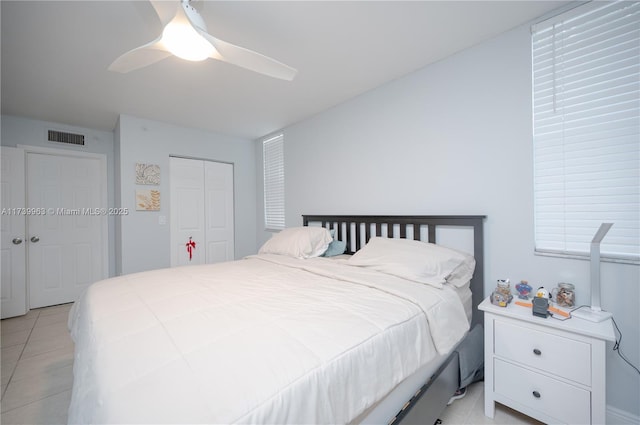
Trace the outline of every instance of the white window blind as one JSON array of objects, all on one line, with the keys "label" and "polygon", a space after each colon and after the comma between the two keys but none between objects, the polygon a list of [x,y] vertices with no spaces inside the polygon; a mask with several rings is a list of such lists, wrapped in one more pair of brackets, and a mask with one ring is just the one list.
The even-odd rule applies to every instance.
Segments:
[{"label": "white window blind", "polygon": [[565,255],[582,255],[589,252],[591,240],[602,222],[615,223],[601,244],[602,257],[637,263],[640,257],[640,2],[591,2],[532,26],[535,240],[536,252]]},{"label": "white window blind", "polygon": [[285,226],[285,218],[284,165],[283,142],[283,134],[279,135],[263,140],[264,189],[264,204],[265,226],[268,229],[283,229]]}]

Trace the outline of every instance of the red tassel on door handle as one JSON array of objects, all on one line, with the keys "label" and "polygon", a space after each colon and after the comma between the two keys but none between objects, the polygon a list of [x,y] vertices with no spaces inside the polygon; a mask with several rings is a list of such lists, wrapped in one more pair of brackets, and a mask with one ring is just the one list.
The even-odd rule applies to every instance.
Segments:
[{"label": "red tassel on door handle", "polygon": [[189,261],[193,260],[192,259],[193,250],[195,249],[196,245],[196,244],[193,240],[192,242],[192,237],[189,237],[189,241],[186,243],[187,251],[189,254]]}]

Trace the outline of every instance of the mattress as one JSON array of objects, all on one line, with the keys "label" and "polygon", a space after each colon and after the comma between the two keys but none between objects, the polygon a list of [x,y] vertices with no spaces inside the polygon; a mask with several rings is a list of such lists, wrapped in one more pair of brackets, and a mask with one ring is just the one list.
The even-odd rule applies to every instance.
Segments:
[{"label": "mattress", "polygon": [[69,410],[69,423],[347,423],[356,419],[390,393],[396,386],[428,363],[449,353],[470,327],[460,298],[452,288],[440,289],[322,258],[305,260],[267,254],[227,263],[172,268],[117,277],[93,284],[74,305],[69,317],[69,329],[76,344],[72,398]]}]

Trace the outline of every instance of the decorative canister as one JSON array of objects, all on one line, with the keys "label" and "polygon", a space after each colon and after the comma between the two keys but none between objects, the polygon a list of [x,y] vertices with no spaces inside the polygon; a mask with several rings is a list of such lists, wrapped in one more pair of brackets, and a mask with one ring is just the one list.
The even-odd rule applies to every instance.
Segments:
[{"label": "decorative canister", "polygon": [[529,297],[530,292],[531,294],[532,289],[531,285],[528,284],[528,281],[524,280],[523,280],[518,284],[516,286],[516,290],[517,290],[519,294],[519,298],[527,300]]},{"label": "decorative canister", "polygon": [[558,306],[565,307],[573,307],[575,304],[575,286],[570,283],[562,283],[558,283],[557,288],[552,289],[552,294],[555,301]]},{"label": "decorative canister", "polygon": [[492,292],[491,301],[493,304],[505,307],[513,299],[513,295],[511,294],[510,283],[509,279],[499,279],[497,282],[497,286],[493,293]]},{"label": "decorative canister", "polygon": [[491,295],[490,299],[492,304],[503,307],[506,307],[509,302],[509,298],[505,295],[497,290],[495,290]]}]

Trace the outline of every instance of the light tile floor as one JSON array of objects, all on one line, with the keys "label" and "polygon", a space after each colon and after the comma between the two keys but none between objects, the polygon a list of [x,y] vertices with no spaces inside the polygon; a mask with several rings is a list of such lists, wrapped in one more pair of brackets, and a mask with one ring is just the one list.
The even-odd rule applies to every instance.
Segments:
[{"label": "light tile floor", "polygon": [[67,320],[71,304],[30,310],[25,316],[2,320],[0,324],[1,370],[2,395],[1,402],[1,424],[65,424],[67,420],[67,409],[71,398],[73,355],[74,346],[67,329]]},{"label": "light tile floor", "polygon": [[467,387],[467,394],[461,399],[454,401],[451,405],[446,407],[440,418],[444,425],[454,424],[459,425],[492,424],[515,425],[521,425],[525,424],[534,425],[543,425],[542,423],[530,417],[500,404],[496,403],[495,413],[493,419],[489,418],[484,415],[484,382],[477,382]]},{"label": "light tile floor", "polygon": [[[31,310],[26,316],[1,320],[1,379],[2,385],[1,424],[65,424],[67,420],[67,411],[71,396],[73,356],[73,343],[67,331],[67,319],[71,304]],[[470,386],[465,397],[456,401],[445,409],[441,417],[443,425],[456,424],[540,424],[539,422],[501,405],[497,404],[495,416],[492,420],[484,416],[483,393],[483,383],[479,382]]]}]

